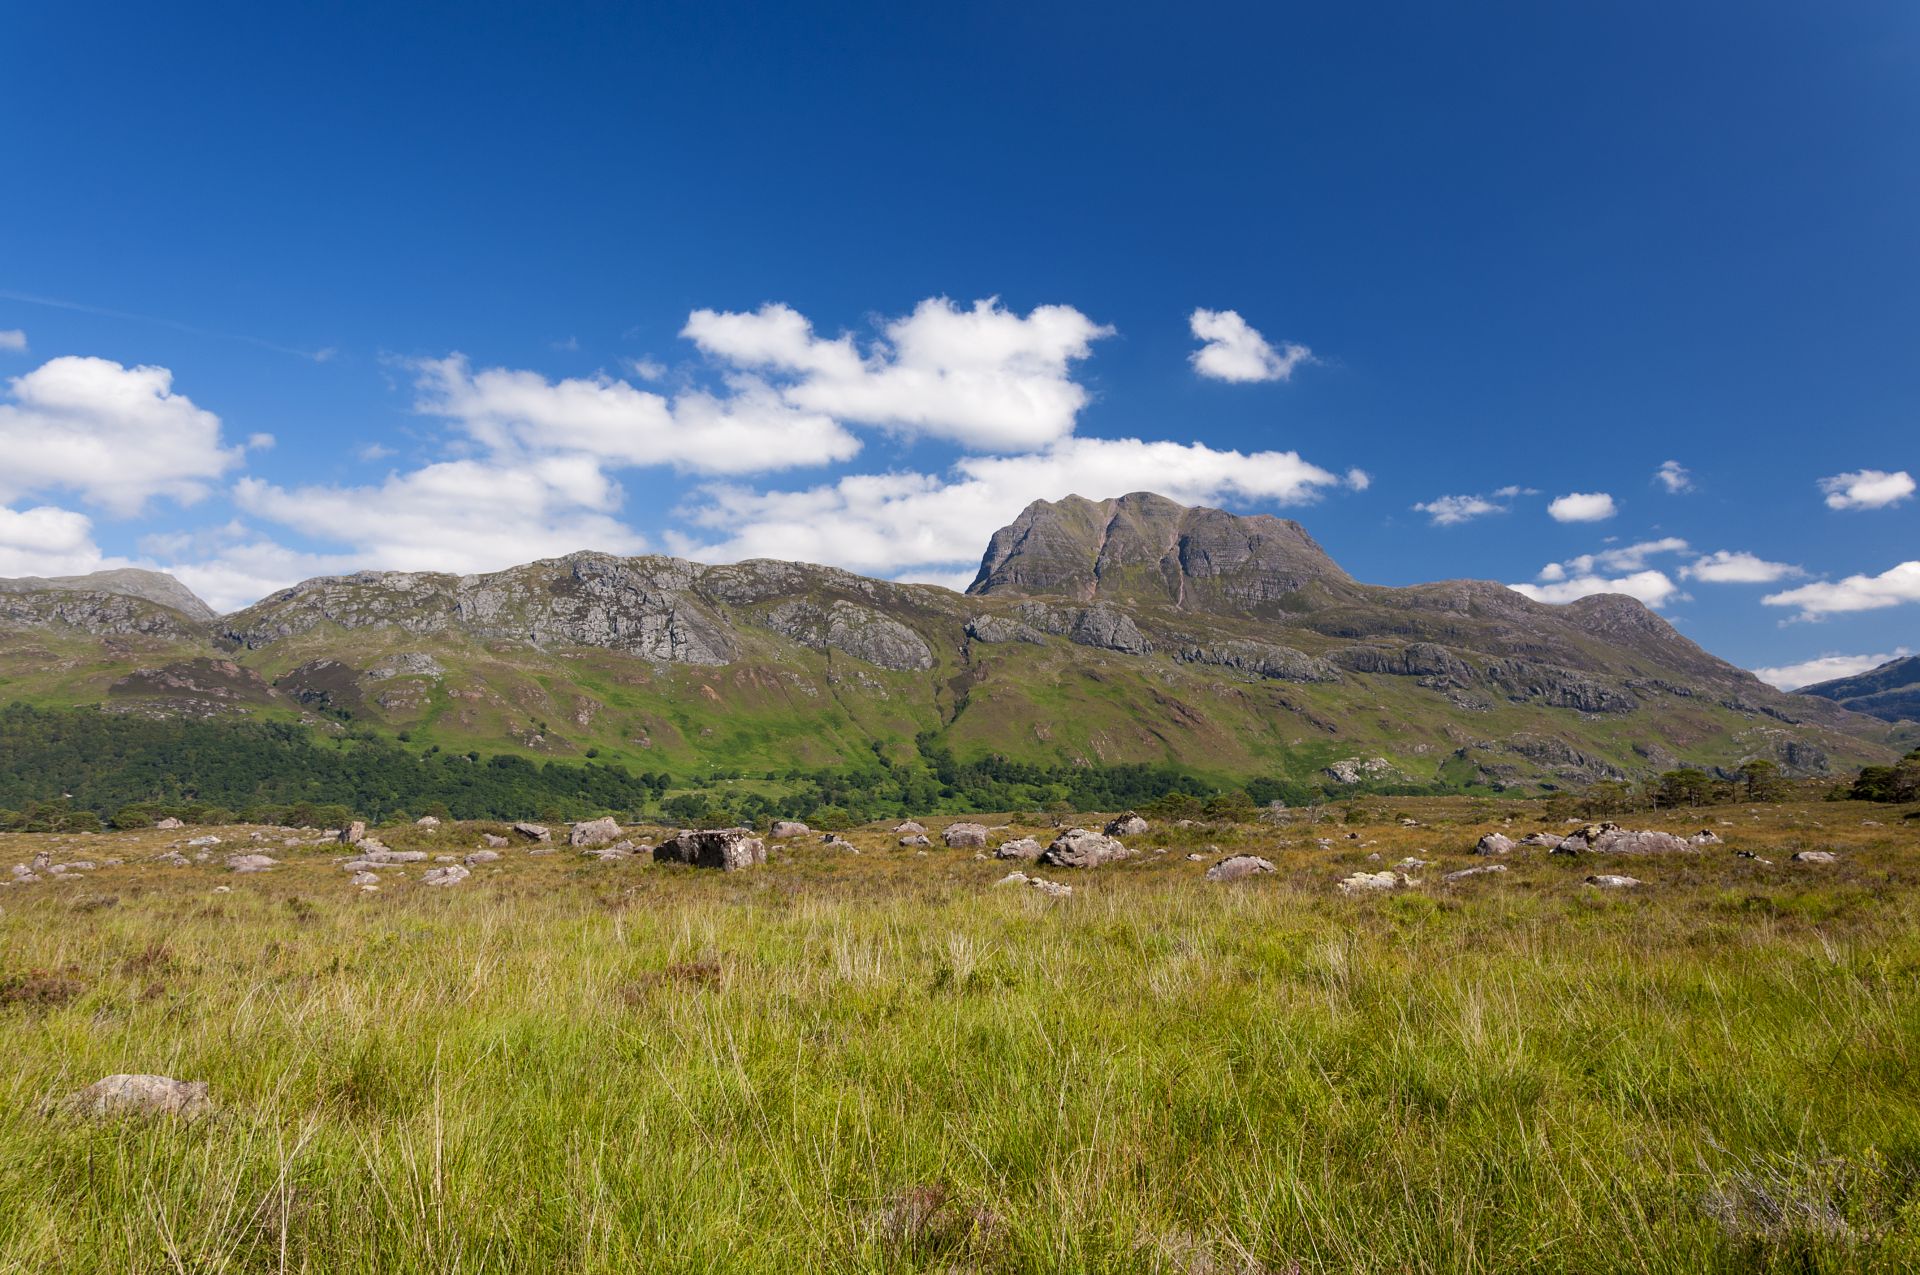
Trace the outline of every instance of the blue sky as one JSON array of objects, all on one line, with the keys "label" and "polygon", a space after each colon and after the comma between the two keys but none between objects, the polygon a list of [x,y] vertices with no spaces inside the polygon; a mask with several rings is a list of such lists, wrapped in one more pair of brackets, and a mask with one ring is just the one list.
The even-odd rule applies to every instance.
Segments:
[{"label": "blue sky", "polygon": [[8,190],[0,217],[0,574],[63,573],[129,561],[169,568],[222,607],[310,575],[368,566],[479,570],[580,548],[827,560],[874,574],[961,583],[993,530],[1031,498],[1157,488],[1180,499],[1297,517],[1362,580],[1493,577],[1555,600],[1602,588],[1634,591],[1713,651],[1751,668],[1920,649],[1920,358],[1920,12],[1909,3],[1284,6],[840,6],[830,18],[792,6],[144,6],[77,3],[17,9],[0,52]]}]

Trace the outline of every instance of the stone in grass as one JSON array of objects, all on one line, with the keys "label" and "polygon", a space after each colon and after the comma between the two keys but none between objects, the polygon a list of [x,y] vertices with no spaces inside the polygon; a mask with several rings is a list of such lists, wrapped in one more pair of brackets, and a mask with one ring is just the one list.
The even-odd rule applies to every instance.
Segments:
[{"label": "stone in grass", "polygon": [[1115,839],[1083,828],[1068,829],[1055,839],[1041,857],[1041,861],[1054,866],[1081,868],[1092,868],[1132,856],[1135,852]]},{"label": "stone in grass", "polygon": [[506,848],[510,843],[507,838],[491,834],[483,834],[483,844],[485,848],[498,850]]},{"label": "stone in grass", "polygon": [[441,820],[434,816],[428,815],[415,820],[415,825],[423,830],[430,831],[437,830],[441,825]]},{"label": "stone in grass", "polygon": [[350,879],[350,885],[361,887],[370,886],[377,886],[379,882],[379,877],[371,871],[364,870],[355,873]]},{"label": "stone in grass", "polygon": [[221,838],[214,835],[207,835],[191,839],[186,844],[190,847],[204,847],[216,845],[221,843]]},{"label": "stone in grass", "polygon": [[708,830],[683,830],[660,844],[652,853],[656,862],[674,862],[732,872],[766,863],[765,843],[745,828]]},{"label": "stone in grass", "polygon": [[512,830],[528,840],[543,843],[551,841],[551,831],[546,826],[528,822],[519,822],[512,825]]},{"label": "stone in grass", "polygon": [[1479,839],[1474,852],[1480,855],[1506,855],[1512,853],[1516,847],[1516,843],[1502,833],[1494,832],[1485,835]]},{"label": "stone in grass", "polygon": [[1417,880],[1395,871],[1382,871],[1377,873],[1359,872],[1350,875],[1339,882],[1337,887],[1341,893],[1354,896],[1386,892],[1418,884]]},{"label": "stone in grass", "polygon": [[342,844],[353,845],[365,838],[367,833],[367,825],[362,821],[352,821],[339,831],[338,839]]},{"label": "stone in grass", "polygon": [[423,875],[422,884],[429,886],[452,886],[468,878],[471,874],[469,869],[459,863],[430,870]]},{"label": "stone in grass", "polygon": [[621,836],[621,828],[618,822],[609,816],[594,820],[575,823],[570,828],[568,839],[569,845],[576,848],[600,846],[619,840]]},{"label": "stone in grass", "polygon": [[1028,837],[1010,840],[1002,843],[994,852],[996,858],[1007,860],[1037,860],[1043,852],[1043,847],[1036,839]]},{"label": "stone in grass", "polygon": [[154,826],[159,830],[177,830],[185,826],[181,820],[175,817],[167,817],[157,822]]},{"label": "stone in grass", "polygon": [[151,1074],[117,1074],[108,1076],[71,1095],[66,1102],[68,1109],[82,1115],[100,1118],[161,1115],[191,1117],[203,1114],[211,1109],[207,1081],[188,1082]]},{"label": "stone in grass", "polygon": [[942,834],[943,842],[950,848],[984,848],[988,841],[988,830],[984,825],[968,822],[954,823],[946,828]]},{"label": "stone in grass", "polygon": [[1030,877],[1019,871],[1015,871],[996,882],[996,886],[1026,886],[1050,897],[1058,898],[1070,896],[1072,892],[1072,886],[1035,877]]},{"label": "stone in grass", "polygon": [[1630,889],[1638,887],[1644,883],[1629,876],[1609,874],[1600,874],[1587,877],[1585,883],[1603,889]]},{"label": "stone in grass", "polygon": [[926,830],[923,824],[909,819],[892,829],[893,833],[902,836],[924,834]]},{"label": "stone in grass", "polygon": [[1130,811],[1108,822],[1104,829],[1105,836],[1114,837],[1139,836],[1149,831],[1149,823],[1136,813]]},{"label": "stone in grass", "polygon": [[237,873],[250,873],[266,871],[277,865],[277,860],[263,854],[240,854],[228,856],[227,867]]},{"label": "stone in grass", "polygon": [[773,823],[770,834],[773,839],[779,840],[790,839],[809,835],[813,831],[804,822],[788,820],[781,820]]},{"label": "stone in grass", "polygon": [[915,833],[899,837],[899,846],[912,848],[927,847],[932,844],[929,838],[922,833]]},{"label": "stone in grass", "polygon": [[1204,875],[1207,880],[1217,882],[1230,882],[1244,879],[1251,876],[1276,872],[1276,868],[1270,861],[1262,857],[1250,855],[1237,855],[1224,860],[1210,868]]},{"label": "stone in grass", "polygon": [[498,861],[502,857],[497,850],[485,849],[470,853],[465,858],[465,863],[470,866],[476,864]]},{"label": "stone in grass", "polygon": [[1489,864],[1454,871],[1444,874],[1442,878],[1444,882],[1453,883],[1483,875],[1507,873],[1508,869],[1505,864]]},{"label": "stone in grass", "polygon": [[1797,852],[1791,856],[1791,861],[1804,863],[1829,864],[1837,862],[1837,856],[1830,852],[1821,850],[1808,850]]}]

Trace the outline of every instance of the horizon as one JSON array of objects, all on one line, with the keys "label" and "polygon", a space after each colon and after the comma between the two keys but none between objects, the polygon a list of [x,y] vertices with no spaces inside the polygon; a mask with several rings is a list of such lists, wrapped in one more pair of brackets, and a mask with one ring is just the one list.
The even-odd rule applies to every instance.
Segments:
[{"label": "horizon", "polygon": [[0,576],[63,576],[128,566],[167,571],[224,614],[308,578],[367,570],[487,572],[572,551],[805,561],[962,590],[992,529],[1078,483],[1300,521],[1354,577],[1390,587],[1442,579],[1490,579],[1551,603],[1617,591],[1651,606],[1702,647],[1773,679],[1827,680],[1910,653],[1920,585],[1914,443],[1920,376],[1905,348],[1920,316],[1919,181],[1906,140],[1920,121],[1920,15],[1893,4],[1818,15],[1787,6],[1627,6],[1603,14],[1245,11],[1178,28],[1123,9],[1099,27],[1009,7],[921,16],[874,8],[836,21],[717,8],[604,16],[391,14],[352,6],[324,29],[272,12],[241,29],[210,14],[128,12],[102,25],[77,8],[22,14],[0,64],[19,170],[41,178],[0,214],[0,444]]}]

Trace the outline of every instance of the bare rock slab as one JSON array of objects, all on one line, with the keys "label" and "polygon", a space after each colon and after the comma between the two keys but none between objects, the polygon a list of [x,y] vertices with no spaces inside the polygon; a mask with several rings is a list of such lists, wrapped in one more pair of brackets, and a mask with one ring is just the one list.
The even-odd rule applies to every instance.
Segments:
[{"label": "bare rock slab", "polygon": [[745,828],[710,830],[682,830],[656,847],[653,854],[656,861],[682,863],[697,867],[712,868],[730,872],[764,864],[766,860],[765,843]]},{"label": "bare rock slab", "polygon": [[147,1074],[114,1074],[106,1077],[71,1095],[67,1100],[67,1107],[76,1113],[97,1118],[162,1115],[192,1117],[211,1110],[207,1081],[181,1081],[166,1076]]}]

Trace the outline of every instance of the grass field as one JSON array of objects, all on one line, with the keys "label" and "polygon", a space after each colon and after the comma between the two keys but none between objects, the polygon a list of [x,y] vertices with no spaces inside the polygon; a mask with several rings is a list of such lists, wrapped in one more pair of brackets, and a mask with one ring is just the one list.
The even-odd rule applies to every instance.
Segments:
[{"label": "grass field", "polygon": [[[1091,871],[1037,870],[1075,888],[1066,900],[995,883],[1010,867],[961,850],[901,851],[881,827],[851,832],[861,855],[798,842],[742,874],[509,851],[450,889],[424,887],[419,863],[362,894],[327,847],[260,845],[225,827],[208,863],[168,868],[152,858],[196,832],[0,837],[0,870],[48,848],[56,860],[125,861],[0,893],[0,1270],[170,1272],[1166,1271],[1192,1275],[1303,1271],[1905,1271],[1920,1265],[1920,828],[1889,809],[1844,803],[1717,809],[1635,825],[1719,831],[1728,844],[1673,858],[1604,861],[1520,851],[1502,875],[1442,883],[1505,813],[1515,836],[1540,826],[1533,806],[1377,800],[1374,823],[1154,829],[1137,859]],[[206,1117],[86,1120],[59,1110],[61,1096],[118,1071],[207,1080],[216,1110]],[[1343,898],[1337,880],[1409,856],[1431,860],[1415,886],[1385,897]],[[489,826],[383,832],[393,847],[469,852]],[[1280,871],[1231,885],[1205,881],[1214,848],[1267,855]],[[225,852],[263,850],[283,863],[263,874],[228,873]],[[1630,872],[1643,887],[1606,893],[1582,883],[1591,872]],[[1839,854],[1829,866],[1788,861],[1813,847]]]}]

